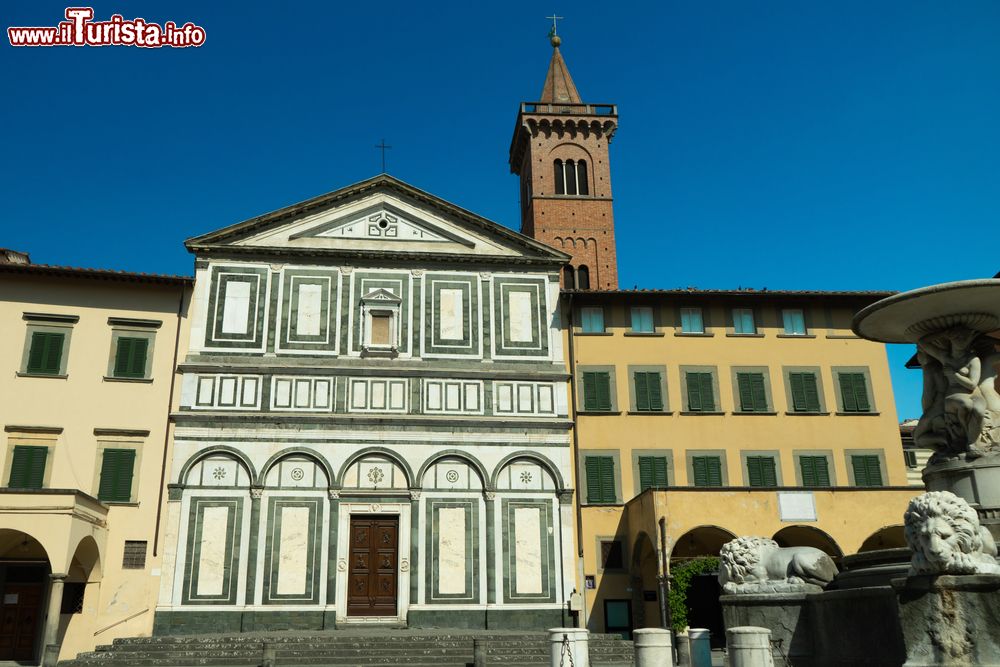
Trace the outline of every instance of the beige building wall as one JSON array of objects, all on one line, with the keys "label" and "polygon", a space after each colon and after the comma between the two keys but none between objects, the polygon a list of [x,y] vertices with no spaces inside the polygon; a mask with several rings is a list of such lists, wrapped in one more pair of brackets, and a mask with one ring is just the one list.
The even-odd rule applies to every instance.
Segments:
[{"label": "beige building wall", "polygon": [[[39,660],[44,644],[59,643],[63,660],[119,637],[150,634],[162,552],[164,494],[161,490],[174,362],[187,337],[185,329],[191,282],[186,278],[140,276],[121,273],[0,265],[0,320],[7,345],[0,347],[0,422],[4,430],[0,437],[0,503],[0,573],[5,605],[37,604],[38,627],[17,629],[20,650]],[[105,449],[135,450],[132,484],[122,475],[118,485],[119,502],[98,502]],[[14,451],[16,446],[47,447],[41,489],[11,488]],[[29,352],[34,331],[65,333],[59,370],[46,375],[29,372]],[[114,378],[118,336],[147,339],[148,361],[139,378]],[[34,562],[46,566],[54,576],[54,586],[46,576],[38,591],[11,583],[28,575],[24,567]],[[85,581],[82,608],[60,615],[53,610],[61,589],[71,607]],[[127,540],[130,544],[128,563],[124,552]]]},{"label": "beige building wall", "polygon": [[[590,630],[605,631],[604,600],[633,598],[641,587],[657,588],[637,578],[643,557],[634,540],[643,531],[661,553],[661,560],[717,551],[720,536],[759,534],[770,538],[785,527],[806,527],[781,533],[778,540],[816,544],[838,556],[857,552],[869,537],[876,544],[883,529],[901,524],[907,500],[915,494],[899,446],[899,430],[884,346],[856,338],[849,328],[854,311],[884,295],[820,293],[578,292],[572,295],[573,341],[568,345],[576,393],[576,432],[583,582]],[[658,494],[658,510],[628,511],[628,503],[640,493],[637,456],[665,456],[668,461],[668,489]],[[585,464],[587,454],[614,457],[615,502],[589,503]],[[635,390],[629,386],[631,372],[656,369],[664,374],[664,410],[657,413],[636,413]],[[713,373],[716,404],[714,414],[691,413],[685,401],[684,373],[687,369]],[[817,413],[799,414],[792,407],[787,372],[815,370],[821,405]],[[764,374],[768,405],[767,411],[741,414],[735,373],[738,368]],[[613,372],[612,403],[610,411],[585,411],[582,378],[587,369]],[[870,411],[850,414],[844,411],[837,379],[839,372],[861,372],[866,376]],[[716,453],[722,461],[722,489],[693,488],[690,456]],[[804,489],[798,455],[826,455],[829,466],[830,488]],[[877,455],[883,487],[857,489],[851,455]],[[775,457],[777,486],[751,489],[746,456]],[[778,504],[782,492],[786,503],[808,497],[815,510],[815,520],[783,520]],[[705,330],[700,336],[681,333],[681,307],[701,307]],[[733,325],[732,308],[752,308],[756,326],[755,335],[736,335]],[[807,329],[804,335],[785,335],[781,309],[802,309]],[[585,334],[581,327],[584,307],[603,307],[605,330]],[[651,307],[655,327],[650,333],[632,331],[631,307]],[[604,568],[601,541],[621,542],[622,567]],[[657,603],[635,604],[633,623],[645,613],[645,625],[660,625]]]}]

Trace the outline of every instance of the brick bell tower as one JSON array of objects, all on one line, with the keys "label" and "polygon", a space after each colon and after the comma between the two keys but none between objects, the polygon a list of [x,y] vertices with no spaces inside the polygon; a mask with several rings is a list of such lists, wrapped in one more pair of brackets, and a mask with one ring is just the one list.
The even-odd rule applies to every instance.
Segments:
[{"label": "brick bell tower", "polygon": [[617,107],[613,104],[583,104],[559,49],[561,39],[553,33],[550,37],[553,52],[539,102],[521,102],[510,150],[510,170],[520,177],[521,233],[571,255],[571,264],[564,269],[561,283],[564,288],[593,289],[618,289],[617,266],[608,145],[617,127]]}]

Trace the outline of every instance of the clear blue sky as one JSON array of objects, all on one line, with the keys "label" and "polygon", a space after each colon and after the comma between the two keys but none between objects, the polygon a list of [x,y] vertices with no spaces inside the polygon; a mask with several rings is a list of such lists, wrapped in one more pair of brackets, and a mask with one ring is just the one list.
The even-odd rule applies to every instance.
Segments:
[{"label": "clear blue sky", "polygon": [[[554,2],[155,2],[97,2],[95,15],[196,23],[207,29],[207,45],[197,49],[76,48],[22,49],[0,46],[3,225],[0,246],[27,250],[36,262],[190,274],[193,264],[181,240],[369,177],[381,170],[374,144],[384,136],[390,145],[389,173],[503,224],[517,226],[518,186],[505,161],[518,102],[538,97],[549,56],[546,14],[562,14],[563,54],[585,100],[620,104],[620,129],[611,146],[621,286],[775,289],[908,289],[936,282],[994,275],[1000,268],[997,249],[1000,190],[1000,3],[991,0],[954,2],[742,2],[626,3]],[[6,1],[1,10],[4,26],[57,24],[66,5],[48,0]],[[912,349],[890,349],[900,417],[918,415],[919,373],[901,369]]]}]

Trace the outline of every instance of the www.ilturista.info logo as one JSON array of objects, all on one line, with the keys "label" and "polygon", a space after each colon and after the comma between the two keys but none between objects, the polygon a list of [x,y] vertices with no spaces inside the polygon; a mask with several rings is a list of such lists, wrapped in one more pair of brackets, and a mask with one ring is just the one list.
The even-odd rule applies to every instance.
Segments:
[{"label": "www.ilturista.info logo", "polygon": [[142,18],[127,20],[118,14],[112,15],[108,21],[93,21],[94,11],[92,7],[70,7],[65,10],[66,21],[60,21],[56,27],[8,27],[7,32],[12,47],[89,46],[134,46],[146,48],[173,47],[178,48],[203,46],[206,38],[206,30],[190,22],[180,26],[171,20],[161,25],[147,22]]}]

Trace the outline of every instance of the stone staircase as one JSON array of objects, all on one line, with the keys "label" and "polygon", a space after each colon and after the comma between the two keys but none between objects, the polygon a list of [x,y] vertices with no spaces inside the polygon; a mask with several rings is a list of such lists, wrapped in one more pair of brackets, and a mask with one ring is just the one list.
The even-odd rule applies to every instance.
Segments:
[{"label": "stone staircase", "polygon": [[[473,664],[473,646],[475,638],[487,641],[487,665],[511,667],[548,667],[550,647],[547,632],[521,632],[433,630],[362,630],[358,629],[314,633],[288,632],[269,634],[212,635],[132,638],[116,639],[113,644],[98,646],[95,651],[81,654],[74,660],[60,662],[58,667],[249,667],[262,665],[264,644],[275,649],[276,667],[294,667],[316,665],[335,667],[397,666],[416,667],[467,667]],[[594,667],[632,667],[634,658],[632,642],[615,635],[591,634],[590,639],[590,664]]]}]

